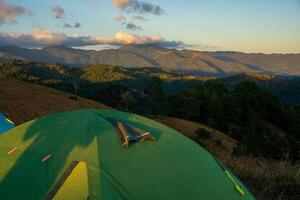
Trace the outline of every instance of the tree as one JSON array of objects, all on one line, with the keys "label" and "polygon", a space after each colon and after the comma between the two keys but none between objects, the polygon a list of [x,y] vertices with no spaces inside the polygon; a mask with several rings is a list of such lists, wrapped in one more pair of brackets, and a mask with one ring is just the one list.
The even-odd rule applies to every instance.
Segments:
[{"label": "tree", "polygon": [[165,97],[164,91],[161,80],[157,77],[153,77],[147,86],[144,91],[145,102],[147,107],[148,113],[148,114],[152,114],[157,115],[164,114],[167,112],[168,108],[168,104]]},{"label": "tree", "polygon": [[113,84],[99,90],[97,94],[97,100],[104,103],[109,105],[115,108],[122,110],[128,110],[131,103],[132,102],[134,102],[134,99],[131,92],[126,86],[119,84]]},{"label": "tree", "polygon": [[209,101],[208,106],[209,113],[208,114],[208,125],[218,129],[223,130],[224,126],[224,110],[223,105],[218,96],[216,93],[213,93]]}]

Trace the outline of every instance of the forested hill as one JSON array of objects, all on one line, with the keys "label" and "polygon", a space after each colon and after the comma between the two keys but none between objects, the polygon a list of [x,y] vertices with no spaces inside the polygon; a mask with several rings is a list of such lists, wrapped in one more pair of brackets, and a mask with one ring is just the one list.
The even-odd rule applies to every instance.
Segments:
[{"label": "forested hill", "polygon": [[286,76],[279,76],[257,73],[243,73],[245,74],[241,74],[235,75],[221,79],[219,79],[215,80],[220,83],[225,85],[229,90],[232,90],[235,86],[237,84],[240,82],[245,81],[250,81],[254,82],[262,89],[270,92],[274,95],[278,97],[284,102],[290,104],[300,105],[300,77]]},{"label": "forested hill", "polygon": [[44,85],[70,92],[74,92],[74,83],[78,84],[77,92],[82,96],[91,97],[95,98],[98,94],[100,89],[104,89],[111,85],[122,85],[123,91],[128,89],[137,93],[142,93],[148,83],[152,77],[158,77],[162,80],[163,86],[167,94],[173,93],[177,91],[208,80],[214,80],[219,83],[224,84],[227,89],[232,90],[238,82],[247,81],[253,81],[262,89],[270,92],[274,95],[278,97],[284,102],[290,104],[300,105],[300,78],[296,77],[278,76],[259,73],[247,73],[235,75],[220,79],[191,75],[181,74],[170,72],[157,68],[126,68],[118,66],[108,65],[97,65],[71,69],[66,66],[58,64],[49,64],[27,61],[15,60],[0,62],[0,76],[10,78],[14,78]]},{"label": "forested hill", "polygon": [[13,46],[0,46],[0,60],[14,59],[19,59],[50,63],[61,63],[73,67],[79,67],[87,65],[106,64],[130,67],[154,67],[176,72],[180,72],[199,75],[222,77],[237,73],[248,72],[260,72],[272,74],[300,75],[300,54],[249,54],[238,52],[209,52],[186,50],[179,50],[162,48],[156,45],[129,45],[116,49],[111,49],[98,51],[74,49],[66,46],[54,46],[41,49],[26,49]]}]

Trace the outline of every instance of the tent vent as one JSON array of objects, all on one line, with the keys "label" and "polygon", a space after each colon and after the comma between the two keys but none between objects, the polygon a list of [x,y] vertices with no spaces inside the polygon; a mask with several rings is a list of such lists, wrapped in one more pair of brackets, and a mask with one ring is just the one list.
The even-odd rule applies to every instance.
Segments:
[{"label": "tent vent", "polygon": [[110,121],[113,124],[116,129],[121,141],[122,145],[126,147],[128,147],[130,143],[135,143],[141,141],[148,140],[152,141],[156,141],[157,139],[152,135],[150,133],[138,128],[121,122],[111,118],[106,120]]}]

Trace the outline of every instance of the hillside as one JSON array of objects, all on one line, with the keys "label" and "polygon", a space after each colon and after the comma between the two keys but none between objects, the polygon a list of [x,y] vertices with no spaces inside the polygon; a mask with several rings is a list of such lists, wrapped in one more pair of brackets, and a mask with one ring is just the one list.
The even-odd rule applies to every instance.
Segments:
[{"label": "hillside", "polygon": [[[234,151],[234,150],[237,146],[238,141],[235,140],[223,133],[204,124],[185,120],[176,118],[166,117],[151,117],[155,120],[173,128],[178,131],[184,134],[188,137],[198,142],[208,150],[219,158],[223,160],[226,160]],[[199,136],[199,133],[196,132],[200,129],[203,129],[207,131],[210,135],[206,138]]]},{"label": "hillside", "polygon": [[59,63],[67,65],[71,67],[77,67],[89,65],[106,64],[130,67],[155,67],[175,72],[185,73],[206,76],[216,76],[221,77],[236,73],[249,72],[261,72],[273,74],[300,75],[300,54],[249,54],[238,52],[211,52],[184,50],[167,49],[156,45],[128,45],[117,49],[99,50],[101,51],[89,50],[81,50],[63,46],[54,46],[41,49],[26,49],[13,46],[0,46],[0,60],[5,60],[14,58],[49,63]]},{"label": "hillside", "polygon": [[270,75],[263,73],[243,73],[245,74],[241,74],[235,75],[221,79],[215,80],[218,82],[224,84],[227,88],[231,90],[232,89],[239,83],[245,81],[250,81],[254,82],[262,89],[270,92],[274,95],[278,97],[284,102],[286,103],[300,105],[300,78],[298,77],[291,77]]},{"label": "hillside", "polygon": [[0,111],[11,119],[17,124],[20,124],[44,115],[52,113],[78,109],[99,108],[109,108],[109,107],[99,103],[86,99],[78,97],[78,100],[74,100],[70,99],[71,94],[49,88],[16,80],[8,79],[4,78],[0,78]]},{"label": "hillside", "polygon": [[300,62],[300,54],[273,54],[251,53],[233,52],[227,51],[229,52],[213,52],[209,53],[216,58],[228,62],[237,62],[246,66],[253,71],[265,73],[285,74],[288,75],[299,75],[300,65],[299,60]]},{"label": "hillside", "polygon": [[69,92],[74,92],[74,79],[79,85],[78,92],[81,96],[90,97],[95,97],[99,89],[112,84],[120,84],[124,85],[130,89],[139,91],[143,91],[146,85],[152,77],[158,77],[162,79],[165,87],[168,92],[175,91],[208,79],[209,78],[169,72],[158,68],[127,68],[111,65],[102,65],[102,64],[71,69],[61,64],[47,64],[38,62],[15,60],[6,61],[0,62],[0,77],[13,78],[21,80],[40,84]]}]

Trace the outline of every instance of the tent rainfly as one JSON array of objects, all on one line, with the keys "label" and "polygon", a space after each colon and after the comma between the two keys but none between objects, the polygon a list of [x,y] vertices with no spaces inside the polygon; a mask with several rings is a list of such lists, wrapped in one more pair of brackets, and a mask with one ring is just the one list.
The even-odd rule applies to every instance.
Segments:
[{"label": "tent rainfly", "polygon": [[0,135],[0,200],[13,200],[28,199],[32,200],[53,199],[70,199],[74,200],[85,199],[119,200],[123,199],[140,200],[149,200],[158,199],[162,200],[177,199],[197,200],[201,199],[210,200],[251,200],[255,199],[243,183],[209,153],[200,146],[173,129],[151,120],[134,114],[108,110],[80,110],[49,115],[20,125]]},{"label": "tent rainfly", "polygon": [[13,122],[7,118],[1,113],[0,114],[0,134],[1,134],[9,130],[15,126]]}]

